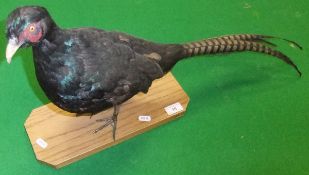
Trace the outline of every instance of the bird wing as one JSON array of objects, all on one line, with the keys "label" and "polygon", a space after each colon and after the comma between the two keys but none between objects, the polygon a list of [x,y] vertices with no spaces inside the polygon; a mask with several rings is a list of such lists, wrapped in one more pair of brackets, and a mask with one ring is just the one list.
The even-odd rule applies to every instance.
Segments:
[{"label": "bird wing", "polygon": [[146,56],[135,52],[130,46],[123,42],[118,42],[106,32],[99,32],[95,30],[92,34],[88,29],[85,34],[83,31],[74,38],[76,44],[70,51],[77,63],[82,64],[82,65],[77,73],[80,77],[79,84],[80,87],[76,93],[93,98],[118,99],[115,101],[122,101],[127,99],[141,91],[146,92],[150,86],[152,81],[155,79],[163,76],[163,72],[161,68],[155,60],[150,59]]}]

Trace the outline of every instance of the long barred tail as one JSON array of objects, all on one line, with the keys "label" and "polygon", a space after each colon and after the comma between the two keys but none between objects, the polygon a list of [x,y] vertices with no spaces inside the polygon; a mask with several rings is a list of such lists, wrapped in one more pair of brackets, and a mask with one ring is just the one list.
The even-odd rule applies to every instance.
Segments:
[{"label": "long barred tail", "polygon": [[[238,35],[230,35],[207,39],[195,42],[187,43],[183,44],[184,49],[185,53],[184,53],[186,57],[190,57],[200,55],[211,54],[222,53],[233,52],[250,51],[262,53],[270,55],[278,58],[290,65],[298,72],[299,76],[302,74],[298,68],[293,62],[290,58],[281,52],[270,47],[273,46],[277,46],[271,42],[264,40],[270,38],[277,38],[275,37],[262,35],[244,34],[240,34]],[[303,48],[295,42],[286,39],[282,39],[291,43],[297,47],[301,49]],[[283,38],[278,38],[281,39]]]}]

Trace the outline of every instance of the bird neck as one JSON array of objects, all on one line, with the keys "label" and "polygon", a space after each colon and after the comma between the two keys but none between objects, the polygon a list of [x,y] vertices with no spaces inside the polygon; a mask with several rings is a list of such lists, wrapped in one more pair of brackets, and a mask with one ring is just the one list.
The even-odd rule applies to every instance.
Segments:
[{"label": "bird neck", "polygon": [[53,35],[53,33],[59,30],[60,30],[60,29],[56,23],[50,18],[48,21],[46,27],[47,25],[45,37],[48,37]]},{"label": "bird neck", "polygon": [[56,25],[51,25],[44,37],[38,44],[34,45],[33,46],[33,50],[35,54],[35,57],[37,57],[37,55],[41,55],[43,54],[46,59],[48,59],[48,55],[54,52],[57,48],[57,42],[62,35],[63,34],[63,30]]}]

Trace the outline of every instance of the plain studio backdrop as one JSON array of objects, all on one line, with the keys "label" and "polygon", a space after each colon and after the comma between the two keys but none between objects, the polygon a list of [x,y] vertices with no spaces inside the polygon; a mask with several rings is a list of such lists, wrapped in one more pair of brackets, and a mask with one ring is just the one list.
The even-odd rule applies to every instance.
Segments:
[{"label": "plain studio backdrop", "polygon": [[[258,1],[248,0],[231,1],[223,0],[212,1],[200,0],[191,1],[183,0],[166,1],[162,0],[108,1],[80,1],[74,0],[53,1],[49,0],[41,1],[22,0],[2,1],[0,8],[0,116],[0,174],[127,174],[269,174],[308,174],[309,152],[309,92],[308,94],[309,78],[308,50],[309,40],[308,10],[309,4],[308,0],[290,1],[286,0],[274,1],[262,0]],[[35,79],[31,48],[19,50],[9,66],[5,60],[5,22],[8,14],[16,7],[29,4],[45,6],[59,26],[66,28],[91,26],[104,29],[121,31],[153,41],[165,43],[179,43],[227,34],[242,33],[254,33],[278,36],[297,41],[304,47],[303,52],[282,41],[274,40],[279,49],[291,57],[303,73],[303,77],[299,78],[293,69],[279,60],[265,55],[254,53],[240,53],[211,56],[203,56],[178,63],[172,72],[191,99],[184,117],[82,160],[59,170],[55,170],[36,161],[33,151],[23,125],[31,110],[49,102]]]}]

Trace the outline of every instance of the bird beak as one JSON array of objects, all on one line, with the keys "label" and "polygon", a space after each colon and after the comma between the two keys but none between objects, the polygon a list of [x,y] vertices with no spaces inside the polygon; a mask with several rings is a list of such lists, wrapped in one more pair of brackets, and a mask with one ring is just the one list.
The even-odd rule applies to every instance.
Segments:
[{"label": "bird beak", "polygon": [[22,42],[19,43],[17,39],[15,38],[11,38],[13,39],[9,39],[6,50],[6,58],[8,63],[10,64],[12,59],[12,58],[18,49],[22,44]]}]

